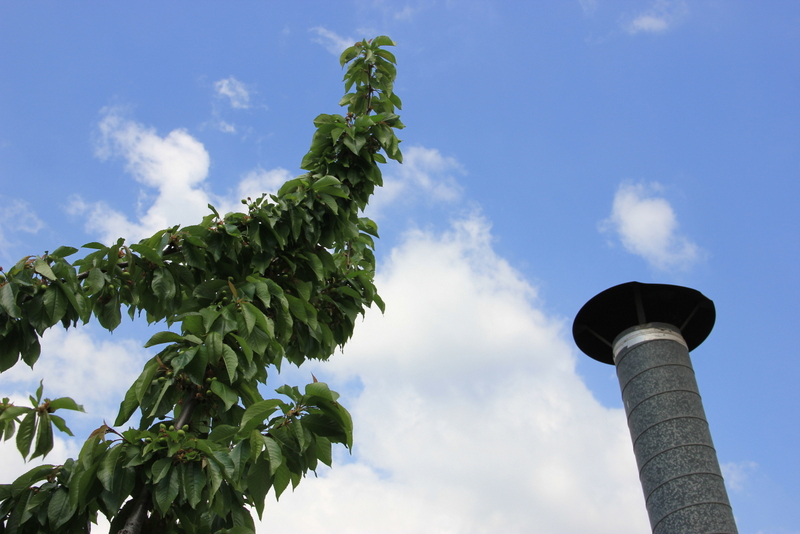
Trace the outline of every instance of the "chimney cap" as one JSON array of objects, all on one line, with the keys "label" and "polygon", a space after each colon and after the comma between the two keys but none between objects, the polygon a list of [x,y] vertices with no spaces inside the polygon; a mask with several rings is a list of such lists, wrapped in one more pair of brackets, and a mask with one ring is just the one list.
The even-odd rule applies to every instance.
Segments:
[{"label": "chimney cap", "polygon": [[716,314],[713,302],[698,291],[686,287],[663,284],[648,284],[637,282],[628,282],[607,289],[589,300],[578,313],[573,324],[573,337],[579,349],[592,358],[607,364],[614,364],[612,346],[615,339],[619,334],[631,327],[656,322],[671,324],[679,329],[690,351],[697,347],[707,338],[714,326]]}]

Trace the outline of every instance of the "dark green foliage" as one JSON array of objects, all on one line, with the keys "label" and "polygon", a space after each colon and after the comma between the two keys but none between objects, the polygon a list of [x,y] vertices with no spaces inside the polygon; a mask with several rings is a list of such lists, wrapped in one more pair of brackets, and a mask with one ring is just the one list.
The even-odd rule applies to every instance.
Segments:
[{"label": "dark green foliage", "polygon": [[[246,212],[221,215],[214,210],[197,225],[165,229],[134,245],[87,243],[88,254],[70,264],[67,258],[79,250],[66,246],[39,257],[28,256],[0,276],[0,373],[21,360],[32,367],[40,354],[39,335],[59,323],[66,328],[95,319],[108,331],[117,328],[125,308],[131,318],[144,314],[149,323],[165,321],[173,330],[154,334],[145,346],[164,346],[146,365],[123,399],[114,427],[122,427],[138,412],[138,427],[120,431],[103,424],[89,436],[78,457],[59,466],[37,466],[11,484],[0,485],[0,533],[86,532],[99,511],[112,521],[112,531],[171,533],[254,532],[250,509],[261,515],[270,488],[277,497],[291,484],[293,488],[320,462],[330,466],[333,442],[352,447],[352,420],[325,383],[315,381],[301,389],[285,386],[276,391],[283,397],[265,400],[258,391],[270,368],[279,369],[284,360],[298,366],[308,359],[326,359],[352,336],[355,320],[373,303],[384,309],[373,283],[375,222],[359,216],[382,179],[377,163],[402,159],[394,129],[403,127],[394,110],[402,105],[392,89],[395,76],[394,56],[381,47],[395,44],[385,36],[355,44],[343,53],[346,115],[318,115],[310,150],[301,162],[306,173],[284,184],[278,194],[243,200]],[[6,399],[0,405],[0,437],[13,438],[24,457],[44,456],[52,449],[53,427],[71,434],[57,410],[83,410],[71,398],[43,399],[40,386],[30,408],[15,406]]]}]

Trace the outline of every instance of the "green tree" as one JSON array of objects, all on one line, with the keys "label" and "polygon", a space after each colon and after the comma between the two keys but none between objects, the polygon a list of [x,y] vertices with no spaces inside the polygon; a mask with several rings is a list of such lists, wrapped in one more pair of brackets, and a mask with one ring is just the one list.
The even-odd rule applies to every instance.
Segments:
[{"label": "green tree", "polygon": [[[59,323],[66,328],[95,319],[110,332],[120,324],[124,307],[132,318],[143,313],[149,323],[164,322],[173,329],[156,333],[144,346],[164,346],[146,365],[123,399],[113,428],[103,424],[88,437],[77,458],[60,465],[37,466],[10,484],[0,485],[0,533],[86,533],[99,512],[111,519],[111,532],[202,533],[253,533],[252,508],[261,516],[269,489],[278,497],[321,463],[331,465],[332,443],[352,447],[352,420],[329,386],[315,380],[303,388],[282,386],[278,398],[264,399],[259,390],[271,368],[279,370],[283,361],[299,366],[308,359],[327,359],[352,336],[356,318],[374,303],[384,309],[373,283],[375,222],[360,216],[382,178],[378,163],[402,159],[394,129],[404,127],[395,113],[402,103],[394,93],[395,57],[383,47],[395,45],[384,35],[349,47],[341,56],[346,93],[340,101],[346,115],[318,115],[311,146],[300,167],[308,172],[284,184],[277,194],[242,201],[247,211],[220,215],[214,210],[197,225],[165,229],[136,244],[84,244],[89,252],[71,264],[66,258],[79,250],[64,246],[42,256],[28,256],[0,276],[0,373],[21,361],[32,367],[40,353],[39,335]],[[0,437],[14,439],[23,457],[45,456],[53,447],[53,427],[72,435],[64,419],[54,412],[83,409],[72,398],[44,399],[41,384],[29,406],[16,406],[6,398],[0,404]],[[138,427],[121,429],[138,410]]]}]

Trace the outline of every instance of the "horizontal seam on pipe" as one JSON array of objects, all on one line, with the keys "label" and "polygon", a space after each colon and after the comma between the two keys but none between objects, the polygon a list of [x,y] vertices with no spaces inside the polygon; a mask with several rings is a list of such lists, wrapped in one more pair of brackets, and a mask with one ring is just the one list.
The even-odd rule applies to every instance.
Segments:
[{"label": "horizontal seam on pipe", "polygon": [[640,480],[641,478],[641,473],[650,462],[662,454],[677,449],[684,447],[696,446],[710,448],[716,455],[716,451],[714,447],[708,444],[704,443],[687,443],[665,449],[650,457],[642,466],[639,470]]},{"label": "horizontal seam on pipe", "polygon": [[650,367],[643,370],[628,378],[627,382],[623,385],[621,390],[623,395],[628,386],[634,379],[651,370],[656,369],[663,367],[668,367],[672,366],[679,367],[684,367],[690,369],[694,376],[694,369],[689,365],[682,364],[678,363],[668,363],[664,364],[661,364]]},{"label": "horizontal seam on pipe", "polygon": [[678,476],[665,481],[660,484],[651,490],[649,494],[645,498],[647,505],[649,502],[650,498],[655,491],[668,483],[681,478],[698,475],[711,475],[723,481],[723,477],[717,473],[709,472],[703,472],[699,471],[697,472],[689,473]]},{"label": "horizontal seam on pipe", "polygon": [[633,441],[634,450],[639,439],[644,433],[653,428],[661,424],[666,422],[673,421],[681,419],[696,419],[705,422],[708,426],[708,422],[706,419],[694,416],[680,416],[676,417],[672,417],[667,419],[664,419],[646,428],[642,431],[639,434]]},{"label": "horizontal seam on pipe", "polygon": [[[716,501],[710,501],[706,502],[696,503],[690,505],[684,506],[670,512],[659,520],[652,528],[654,533],[658,525],[668,517],[682,510],[693,507],[708,504],[714,504],[724,506],[732,511],[731,505],[729,503],[725,503]],[[720,534],[725,534],[723,533],[717,533]]]},{"label": "horizontal seam on pipe", "polygon": [[685,392],[695,394],[702,402],[702,398],[699,393],[699,392],[694,390],[678,389],[673,389],[671,390],[662,391],[644,398],[641,400],[632,408],[627,412],[627,419],[629,420],[632,413],[643,403],[648,400],[664,394],[670,393]]},{"label": "horizontal seam on pipe", "polygon": [[[649,342],[646,341],[630,347],[625,347],[625,353],[619,359],[615,358],[614,361],[614,365],[618,367],[622,362],[633,350],[640,345],[642,345]],[[681,343],[678,344],[682,346],[687,347]],[[618,353],[617,356],[621,356]],[[653,341],[658,341],[656,340],[650,340]],[[687,350],[688,353],[688,347]]]},{"label": "horizontal seam on pipe", "polygon": [[[688,350],[688,346],[681,333],[670,330],[657,327],[652,327],[634,331],[616,340],[612,348],[613,360],[617,365],[617,356],[624,351],[630,352],[634,348],[646,343],[658,341],[671,341],[679,344]],[[637,338],[645,338],[628,345],[627,342]],[[649,333],[644,332],[649,330]]]}]

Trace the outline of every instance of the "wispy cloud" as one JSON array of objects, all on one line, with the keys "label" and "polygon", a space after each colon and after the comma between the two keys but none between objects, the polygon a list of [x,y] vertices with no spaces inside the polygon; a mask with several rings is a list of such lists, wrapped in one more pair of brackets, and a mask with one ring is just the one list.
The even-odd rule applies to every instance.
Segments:
[{"label": "wispy cloud", "polygon": [[176,129],[162,137],[153,129],[129,119],[118,109],[106,109],[99,125],[99,141],[96,154],[102,159],[121,157],[126,163],[126,171],[143,186],[138,203],[135,220],[104,202],[88,202],[79,196],[72,196],[68,209],[70,213],[84,217],[86,221],[86,229],[90,234],[99,235],[104,242],[112,242],[120,236],[134,242],[160,229],[180,224],[195,224],[208,213],[208,203],[215,205],[220,213],[241,210],[240,200],[248,196],[256,197],[263,193],[277,190],[276,181],[290,178],[288,171],[277,169],[270,171],[257,170],[246,175],[234,190],[225,195],[217,195],[208,191],[206,181],[211,160],[203,144],[183,129]]},{"label": "wispy cloud", "polygon": [[748,480],[758,469],[758,464],[751,461],[746,461],[742,462],[731,462],[725,463],[720,466],[726,485],[731,491],[740,492],[744,491]]},{"label": "wispy cloud", "polygon": [[684,0],[655,0],[647,10],[624,20],[623,27],[629,34],[633,35],[641,33],[663,33],[671,29],[688,15],[688,6]]},{"label": "wispy cloud", "polygon": [[658,183],[646,184],[634,184],[625,182],[620,185],[614,198],[611,216],[600,223],[600,230],[604,232],[614,231],[627,251],[643,258],[653,267],[660,270],[686,270],[698,261],[704,254],[700,248],[686,237],[678,233],[678,222],[671,204],[659,195],[664,191]]},{"label": "wispy cloud", "polygon": [[338,56],[347,48],[353,45],[357,40],[350,37],[343,37],[332,31],[320,26],[317,26],[309,30],[318,36],[312,39],[315,42],[323,45],[330,53]]},{"label": "wispy cloud", "polygon": [[589,15],[594,14],[597,9],[598,4],[598,0],[578,0],[581,7],[585,15]]},{"label": "wispy cloud", "polygon": [[[476,214],[457,221],[446,232],[411,231],[380,268],[376,282],[387,305],[385,315],[369,312],[343,353],[313,368],[314,375],[333,384],[360,383],[364,388],[343,400],[354,416],[356,443],[354,456],[300,485],[295,492],[267,502],[268,523],[299,534],[317,532],[323,523],[327,530],[344,533],[463,532],[599,532],[630,534],[646,530],[647,521],[623,411],[600,406],[575,371],[575,356],[562,321],[544,314],[535,289],[511,265],[493,251],[490,225]],[[576,503],[580,503],[581,514],[574,513]]]},{"label": "wispy cloud", "polygon": [[246,109],[250,107],[250,92],[244,84],[232,76],[219,80],[214,83],[214,87],[219,97],[227,98],[234,109]]},{"label": "wispy cloud", "polygon": [[442,155],[438,150],[417,146],[403,148],[404,160],[403,165],[394,165],[385,170],[384,187],[377,192],[368,209],[371,217],[379,217],[389,205],[402,205],[436,202],[452,203],[462,197],[462,190],[455,176],[466,172],[456,159]]},{"label": "wispy cloud", "polygon": [[10,248],[17,244],[12,235],[21,232],[32,234],[36,234],[44,227],[44,223],[36,214],[33,208],[28,203],[23,200],[5,197],[0,194],[0,259],[12,259],[7,255]]},{"label": "wispy cloud", "polygon": [[216,121],[218,122],[213,123],[215,128],[224,133],[228,133],[235,134],[237,131],[235,125],[227,122],[223,120]]}]

